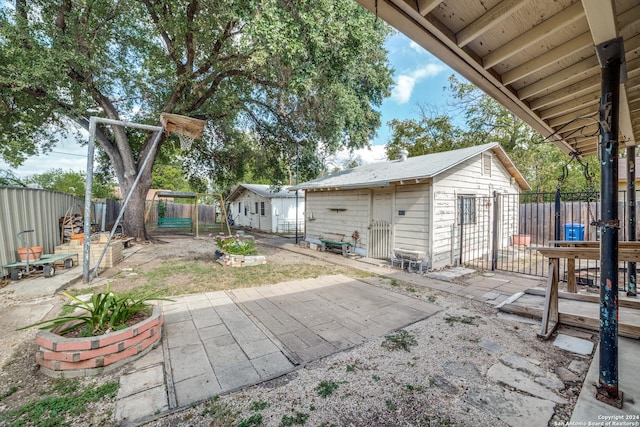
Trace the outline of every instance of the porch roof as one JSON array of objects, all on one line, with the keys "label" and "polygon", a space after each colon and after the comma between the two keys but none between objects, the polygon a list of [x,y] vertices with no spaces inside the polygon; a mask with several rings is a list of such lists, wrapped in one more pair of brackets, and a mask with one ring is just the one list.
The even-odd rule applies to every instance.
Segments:
[{"label": "porch roof", "polygon": [[621,144],[636,145],[640,131],[640,3],[636,0],[496,0],[470,1],[419,0],[355,0],[430,52],[540,132],[566,153],[575,152],[587,156],[597,154],[599,133],[600,68],[595,46],[618,37],[623,37],[628,80],[621,85],[619,135]]}]

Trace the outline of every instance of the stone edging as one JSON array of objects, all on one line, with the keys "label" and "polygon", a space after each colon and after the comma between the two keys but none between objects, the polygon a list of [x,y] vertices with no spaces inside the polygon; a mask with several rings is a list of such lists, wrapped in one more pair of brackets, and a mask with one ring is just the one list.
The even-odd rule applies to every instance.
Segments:
[{"label": "stone edging", "polygon": [[164,320],[160,306],[155,304],[150,317],[139,323],[124,329],[99,336],[76,338],[66,338],[46,330],[39,330],[36,336],[36,342],[39,346],[36,356],[36,361],[45,375],[52,377],[63,377],[68,378],[84,376],[91,376],[111,371],[129,362],[141,357],[157,345],[161,339]]}]

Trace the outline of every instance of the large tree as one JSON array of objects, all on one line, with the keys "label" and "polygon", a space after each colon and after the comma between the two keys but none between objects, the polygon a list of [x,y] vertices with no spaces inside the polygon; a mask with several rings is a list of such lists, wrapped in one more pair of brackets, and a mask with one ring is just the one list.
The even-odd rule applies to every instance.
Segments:
[{"label": "large tree", "polygon": [[[217,176],[211,171],[222,170],[222,176],[243,168],[242,145],[248,140],[261,147],[275,181],[288,175],[298,146],[301,166],[314,170],[314,154],[320,148],[334,150],[343,146],[358,148],[367,145],[381,119],[375,109],[389,93],[391,74],[383,45],[389,29],[353,1],[337,0],[16,0],[16,10],[3,9],[0,19],[0,157],[16,166],[27,156],[50,148],[56,129],[66,129],[70,120],[87,129],[90,115],[157,125],[160,112],[170,112],[208,120],[204,139],[183,156],[193,175]],[[145,195],[151,184],[151,166],[140,172],[142,161],[148,154],[154,161],[168,138],[163,134],[158,148],[152,149],[153,136],[122,127],[99,126],[95,139],[108,158],[111,168],[125,194],[131,191],[136,174],[142,173],[124,218],[127,234],[146,237],[143,220]]]},{"label": "large tree", "polygon": [[530,184],[533,190],[538,192],[555,191],[558,187],[565,191],[593,190],[598,188],[597,158],[583,158],[567,156],[554,145],[496,101],[472,84],[461,80],[452,75],[449,79],[449,86],[443,89],[450,108],[442,108],[419,106],[419,113],[415,119],[393,120],[389,123],[392,133],[391,139],[386,145],[386,151],[389,158],[395,158],[399,149],[406,149],[410,156],[427,154],[495,142],[500,143]]}]

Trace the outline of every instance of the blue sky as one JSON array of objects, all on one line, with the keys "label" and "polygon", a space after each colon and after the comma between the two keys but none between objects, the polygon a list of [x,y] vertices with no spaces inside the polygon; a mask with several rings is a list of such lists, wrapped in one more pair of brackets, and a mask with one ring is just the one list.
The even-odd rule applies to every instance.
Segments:
[{"label": "blue sky", "polygon": [[397,32],[389,38],[386,44],[389,60],[394,69],[393,79],[394,83],[391,96],[384,101],[380,110],[382,114],[382,124],[378,131],[377,137],[372,140],[372,150],[357,150],[355,154],[360,156],[364,163],[385,161],[384,146],[391,138],[391,132],[387,124],[392,119],[402,120],[419,116],[418,105],[429,106],[446,106],[446,100],[443,88],[448,87],[448,77],[454,73],[449,67],[423,48],[400,33]]},{"label": "blue sky", "polygon": [[[396,33],[389,38],[386,45],[390,62],[395,70],[393,75],[394,85],[391,96],[384,101],[380,110],[382,114],[382,125],[378,131],[378,135],[372,142],[372,150],[358,150],[355,154],[360,156],[365,163],[385,161],[384,146],[392,136],[386,122],[394,119],[404,119],[418,117],[418,104],[427,105],[443,106],[447,103],[442,89],[448,85],[447,79],[454,72],[438,59],[400,33]],[[20,176],[42,173],[53,168],[80,171],[86,170],[86,147],[81,147],[75,140],[63,139],[49,155],[29,158],[23,166],[13,172]],[[7,168],[7,165],[0,161],[0,168]],[[344,153],[337,157],[344,158]]]}]

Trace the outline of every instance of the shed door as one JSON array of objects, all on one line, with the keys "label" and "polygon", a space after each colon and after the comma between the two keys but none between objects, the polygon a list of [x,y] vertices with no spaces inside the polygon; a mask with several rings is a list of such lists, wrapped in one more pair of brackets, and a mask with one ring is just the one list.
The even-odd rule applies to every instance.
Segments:
[{"label": "shed door", "polygon": [[389,259],[391,255],[391,234],[392,220],[393,198],[393,188],[383,188],[381,189],[374,189],[373,194],[371,223],[369,229],[369,241],[368,256],[372,258],[381,259]]}]

